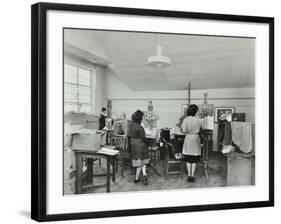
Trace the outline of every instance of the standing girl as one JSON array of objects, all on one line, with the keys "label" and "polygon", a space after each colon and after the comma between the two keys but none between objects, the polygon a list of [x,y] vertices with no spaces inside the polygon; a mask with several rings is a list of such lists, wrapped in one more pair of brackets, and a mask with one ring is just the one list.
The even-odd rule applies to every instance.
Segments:
[{"label": "standing girl", "polygon": [[186,163],[187,170],[188,176],[187,180],[190,182],[194,182],[195,180],[194,176],[197,162],[199,162],[201,154],[201,146],[199,132],[200,134],[200,129],[202,126],[202,120],[199,118],[195,116],[197,114],[198,110],[198,106],[194,104],[191,104],[188,109],[187,113],[187,117],[183,120],[182,127],[183,132],[187,135],[186,136],[184,142],[182,153],[184,155],[184,159]]},{"label": "standing girl", "polygon": [[142,171],[143,177],[143,183],[144,185],[148,185],[148,183],[146,171],[146,164],[148,164],[149,163],[148,150],[146,143],[145,131],[141,124],[144,113],[142,111],[138,110],[132,115],[132,121],[130,124],[128,131],[128,136],[130,139],[129,143],[130,145],[132,156],[132,166],[136,168],[136,173],[134,182],[136,183],[140,181],[140,174]]}]

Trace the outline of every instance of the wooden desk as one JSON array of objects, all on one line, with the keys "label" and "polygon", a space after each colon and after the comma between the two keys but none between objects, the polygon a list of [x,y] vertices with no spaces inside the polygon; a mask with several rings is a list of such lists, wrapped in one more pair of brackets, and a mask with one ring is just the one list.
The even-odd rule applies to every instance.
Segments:
[{"label": "wooden desk", "polygon": [[[83,192],[83,188],[87,188],[96,187],[106,186],[106,192],[110,192],[110,175],[111,177],[110,167],[111,163],[113,165],[112,174],[112,181],[115,181],[115,165],[116,155],[113,156],[109,155],[102,154],[92,151],[82,150],[78,150],[77,149],[73,150],[75,152],[76,172],[75,194],[80,194]],[[93,159],[97,159],[95,158],[103,158],[107,160],[107,170],[106,174],[102,174],[94,175],[93,168]],[[96,176],[106,176],[107,178],[106,184],[102,185],[93,185],[93,177]],[[86,171],[87,185],[83,187],[82,185],[83,177],[83,158],[84,158],[89,161],[87,161],[88,166]]]}]

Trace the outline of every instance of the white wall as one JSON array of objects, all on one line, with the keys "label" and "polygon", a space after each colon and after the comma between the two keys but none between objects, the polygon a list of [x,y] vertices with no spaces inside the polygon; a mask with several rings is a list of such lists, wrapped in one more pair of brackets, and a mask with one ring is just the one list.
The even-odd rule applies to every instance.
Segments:
[{"label": "white wall", "polygon": [[[120,113],[125,112],[129,118],[136,109],[147,110],[148,103],[149,99],[153,101],[154,111],[159,113],[160,118],[159,127],[174,127],[181,115],[181,106],[187,103],[188,93],[187,91],[133,91],[129,88],[108,69],[106,69],[106,85],[108,86],[107,93],[107,98],[112,100],[112,108],[113,112]],[[207,92],[209,100],[208,103],[212,104],[216,107],[235,107],[237,112],[246,112],[246,120],[249,122],[255,123],[255,88],[240,88],[238,89],[219,89],[199,90],[191,90],[191,103],[198,104],[203,104],[204,93]],[[190,88],[192,89],[192,83]]]},{"label": "white wall", "polygon": [[95,90],[93,93],[92,98],[96,99],[95,100],[95,105],[92,110],[92,113],[96,114],[94,115],[99,115],[101,111],[101,108],[106,106],[107,90],[108,89],[107,86],[108,86],[106,82],[105,75],[105,71],[104,67],[98,66],[96,66],[96,77]]}]

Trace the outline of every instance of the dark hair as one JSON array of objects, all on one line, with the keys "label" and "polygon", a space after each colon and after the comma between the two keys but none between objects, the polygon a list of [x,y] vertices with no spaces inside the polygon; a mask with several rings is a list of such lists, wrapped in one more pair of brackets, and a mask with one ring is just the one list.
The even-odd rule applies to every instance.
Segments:
[{"label": "dark hair", "polygon": [[195,116],[198,111],[198,106],[194,104],[190,104],[192,105],[189,105],[187,112],[187,116]]},{"label": "dark hair", "polygon": [[102,107],[101,111],[103,112],[107,110],[105,107]]},{"label": "dark hair", "polygon": [[132,121],[136,123],[140,124],[142,120],[142,118],[144,114],[141,110],[137,110],[136,112],[132,114]]}]

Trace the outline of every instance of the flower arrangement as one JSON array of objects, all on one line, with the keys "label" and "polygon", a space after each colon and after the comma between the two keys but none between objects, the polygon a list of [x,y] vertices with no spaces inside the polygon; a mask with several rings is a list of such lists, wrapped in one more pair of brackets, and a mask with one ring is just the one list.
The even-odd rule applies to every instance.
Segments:
[{"label": "flower arrangement", "polygon": [[155,121],[159,120],[159,115],[155,113],[152,111],[146,111],[145,113],[144,111],[143,121],[149,121],[147,122],[151,121]]},{"label": "flower arrangement", "polygon": [[157,138],[158,134],[159,136],[159,132],[158,125],[159,115],[152,111],[145,111],[144,114],[142,122],[142,126],[144,127],[146,134],[146,136]]}]

